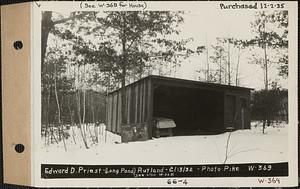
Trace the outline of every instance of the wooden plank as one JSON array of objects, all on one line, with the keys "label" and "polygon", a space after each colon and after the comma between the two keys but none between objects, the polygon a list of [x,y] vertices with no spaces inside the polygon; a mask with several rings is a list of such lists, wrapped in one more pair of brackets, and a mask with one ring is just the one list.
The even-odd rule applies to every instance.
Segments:
[{"label": "wooden plank", "polygon": [[139,101],[140,97],[140,93],[138,92],[140,92],[139,87],[140,89],[140,83],[137,83],[137,94],[136,92],[137,95],[136,102],[137,100],[136,104],[137,102],[136,108],[137,106],[136,113],[136,123],[139,123],[139,118],[140,110],[139,105],[140,105]]},{"label": "wooden plank", "polygon": [[144,118],[143,120],[144,114],[144,81],[142,81],[141,86],[141,122],[144,122]]},{"label": "wooden plank", "polygon": [[118,112],[117,127],[117,133],[121,133],[122,118],[122,113],[121,108],[122,110],[121,92],[119,92],[118,95],[118,104],[117,109],[118,107]]},{"label": "wooden plank", "polygon": [[108,95],[107,98],[107,110],[108,108],[107,113],[107,130],[111,131],[112,125],[112,95]]},{"label": "wooden plank", "polygon": [[138,114],[137,116],[138,110],[138,106],[137,108],[138,104],[138,87],[139,86],[135,85],[135,91],[134,89],[135,97],[134,101],[135,103],[135,109],[134,110],[135,114],[134,123],[137,123],[137,118]]},{"label": "wooden plank", "polygon": [[127,124],[131,123],[130,122],[130,120],[131,108],[130,110],[131,104],[131,87],[128,87],[127,90],[127,102],[126,100],[127,108]]},{"label": "wooden plank", "polygon": [[152,123],[153,107],[153,93],[154,95],[153,86],[155,84],[153,84],[151,79],[149,79],[148,82],[148,96],[149,94],[148,99],[148,137],[151,138],[152,138]]},{"label": "wooden plank", "polygon": [[146,82],[144,79],[143,84],[143,113],[142,122],[145,122],[146,120],[146,115],[145,117],[146,111]]},{"label": "wooden plank", "polygon": [[109,112],[110,108],[110,104],[109,97],[111,95],[107,95],[106,98],[106,125],[107,129],[109,129],[110,121],[110,110]]},{"label": "wooden plank", "polygon": [[116,132],[116,119],[117,105],[117,96],[114,92],[113,96],[112,109],[112,132]]},{"label": "wooden plank", "polygon": [[114,130],[113,130],[116,134],[117,128],[117,123],[118,109],[118,93],[119,92],[115,93],[114,98],[114,122],[115,120],[114,126]]},{"label": "wooden plank", "polygon": [[105,122],[107,128],[108,126],[108,117],[109,107],[108,98],[108,94],[105,98]]},{"label": "wooden plank", "polygon": [[131,111],[130,116],[130,124],[133,124],[134,123],[135,115],[135,93],[134,86],[135,85],[131,86],[131,97],[130,101],[131,99],[130,106],[130,113]]},{"label": "wooden plank", "polygon": [[148,114],[148,101],[149,91],[148,90],[149,86],[147,81],[145,79],[145,105],[144,109],[145,111],[144,118],[144,122],[148,121],[148,116],[147,118]]},{"label": "wooden plank", "polygon": [[139,109],[138,116],[138,123],[139,123],[143,122],[141,121],[142,115],[142,83],[140,83],[139,86],[139,94],[138,105]]},{"label": "wooden plank", "polygon": [[110,108],[111,116],[111,122],[110,129],[112,130],[109,130],[113,132],[113,110],[114,112],[113,107],[113,102],[114,104],[113,100],[114,102],[113,95],[112,93],[111,98],[111,110]]},{"label": "wooden plank", "polygon": [[126,118],[125,122],[127,125],[127,119],[128,121],[127,117],[128,113],[128,91],[126,86],[125,93],[125,106],[126,114]]},{"label": "wooden plank", "polygon": [[227,102],[226,97],[226,91],[224,91],[223,94],[223,128],[222,128],[225,132],[227,125],[225,125],[226,117],[227,119],[226,110],[226,106]]},{"label": "wooden plank", "polygon": [[113,123],[113,95],[112,93],[111,97],[110,101],[111,100],[110,104],[111,102],[110,107],[111,105],[110,110],[110,115],[111,113],[110,120],[111,124],[110,125],[110,131],[114,131],[112,130],[113,126],[112,123],[113,125],[112,121]]},{"label": "wooden plank", "polygon": [[116,123],[115,132],[117,132],[118,123],[119,115],[119,111],[118,106],[119,102],[118,95],[120,92],[119,90],[117,93],[116,91],[116,107],[115,111],[116,117]]}]

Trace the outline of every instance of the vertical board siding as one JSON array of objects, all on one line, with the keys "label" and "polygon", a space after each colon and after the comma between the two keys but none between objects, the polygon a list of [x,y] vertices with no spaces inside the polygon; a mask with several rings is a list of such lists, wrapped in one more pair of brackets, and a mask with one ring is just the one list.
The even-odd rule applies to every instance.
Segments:
[{"label": "vertical board siding", "polygon": [[113,93],[111,96],[111,111],[110,109],[111,115],[111,125],[110,128],[112,132],[113,130],[113,111],[114,113],[113,104],[114,99],[113,98]]},{"label": "vertical board siding", "polygon": [[[227,91],[224,96],[225,98],[224,105],[224,128],[234,126],[236,130],[237,129],[242,129],[242,117],[241,109],[242,109],[241,104],[241,100],[243,97],[246,101],[246,105],[244,117],[244,123],[245,128],[250,128],[250,110],[249,112],[250,104],[249,106],[250,96],[248,95],[250,92],[251,91],[243,92]],[[228,99],[225,97],[228,96],[228,95],[235,96],[235,110],[234,114],[238,117],[236,117],[236,122],[234,123],[232,122],[232,118],[230,117],[228,113],[230,108],[228,103]]]},{"label": "vertical board siding", "polygon": [[138,120],[137,118],[139,124],[140,122],[141,124],[141,104],[142,106],[141,101],[141,91],[142,85],[143,84],[139,83],[138,88],[138,95],[139,93],[138,98],[139,96],[138,101]]},{"label": "vertical board siding", "polygon": [[116,95],[116,112],[115,110],[116,115],[115,122],[116,120],[115,128],[115,132],[117,132],[118,123],[119,115],[120,117],[118,109],[119,100],[118,97],[119,92],[117,92]]},{"label": "vertical board siding", "polygon": [[122,115],[122,105],[121,96],[121,92],[119,92],[118,95],[118,101],[117,110],[118,114],[117,125],[117,129],[116,131],[117,133],[121,133]]},{"label": "vertical board siding", "polygon": [[142,85],[142,98],[141,103],[142,101],[141,106],[142,104],[141,109],[141,122],[144,122],[144,109],[145,105],[144,96],[145,92],[144,91],[145,87],[145,83],[143,80]]},{"label": "vertical board siding", "polygon": [[134,110],[135,114],[134,119],[134,123],[137,123],[137,118],[138,114],[137,116],[138,112],[138,95],[139,97],[138,92],[138,86],[136,85],[134,86],[135,90],[135,99],[134,100],[135,104],[134,108],[135,106]]},{"label": "vertical board siding", "polygon": [[112,110],[113,108],[112,115],[113,119],[112,120],[112,132],[116,132],[116,121],[117,107],[117,93],[114,93],[113,96],[113,101],[112,105],[113,103]]},{"label": "vertical board siding", "polygon": [[129,86],[127,89],[127,124],[131,123],[130,122],[130,120],[131,108],[130,110],[131,104],[131,89]]},{"label": "vertical board siding", "polygon": [[112,105],[111,100],[111,96],[113,95],[108,95],[107,98],[107,130],[111,131],[111,118],[112,120],[111,115],[111,110],[112,112],[111,107]]},{"label": "vertical board siding", "polygon": [[224,116],[225,114],[224,120],[224,124],[225,130],[228,127],[236,127],[234,121],[237,111],[237,105],[238,107],[237,99],[238,99],[236,95],[232,94],[226,94],[225,92],[225,98],[224,105],[225,103]]},{"label": "vertical board siding", "polygon": [[114,94],[111,95],[111,101],[110,99],[111,104],[110,107],[111,105],[110,109],[111,107],[110,113],[111,111],[111,117],[110,115],[111,120],[110,123],[111,121],[110,130],[111,131],[113,132],[113,111],[114,113],[113,100],[114,102],[113,96]]},{"label": "vertical board siding", "polygon": [[142,85],[143,87],[142,83],[140,83],[139,88],[139,115],[138,119],[139,117],[138,122],[141,123],[142,122],[142,118],[141,120],[142,116]]},{"label": "vertical board siding", "polygon": [[144,122],[145,122],[149,121],[147,120],[148,112],[148,95],[149,97],[148,93],[149,95],[148,90],[149,86],[145,80],[145,100],[144,113],[145,111],[144,116]]},{"label": "vertical board siding", "polygon": [[131,87],[130,92],[131,90],[131,95],[130,102],[131,100],[130,105],[130,123],[134,123],[135,109],[135,92],[133,87]]},{"label": "vertical board siding", "polygon": [[152,123],[153,107],[153,92],[152,88],[153,82],[152,84],[151,79],[149,79],[148,82],[148,92],[147,90],[148,95],[147,99],[148,103],[147,108],[148,128],[148,137],[151,138],[152,136],[152,126],[151,128]]},{"label": "vertical board siding", "polygon": [[106,99],[106,118],[105,116],[106,120],[105,119],[106,123],[104,124],[106,124],[106,128],[109,129],[109,123],[110,125],[109,120],[109,115],[110,117],[109,110],[109,105],[110,107],[109,99],[109,95],[107,95],[105,101]]},{"label": "vertical board siding", "polygon": [[[149,78],[133,84],[127,86],[125,92],[125,96],[126,124],[127,125],[142,127],[150,125],[151,121],[152,112],[148,112],[152,110],[151,101],[153,100],[151,95],[152,91],[151,82]],[[109,94],[107,97],[107,129],[113,133],[122,134],[122,93],[121,89]],[[151,128],[146,128],[147,135],[149,135],[145,137],[147,138],[151,137],[150,133],[152,132]]]},{"label": "vertical board siding", "polygon": [[[153,100],[154,102],[153,90],[157,85],[161,85],[161,82],[152,78],[147,79],[143,79],[135,83],[131,84],[126,87],[125,94],[126,117],[124,131],[128,132],[128,126],[132,126],[142,127],[146,125],[146,131],[150,139],[152,135],[152,130],[151,125],[153,114]],[[226,127],[230,127],[234,126],[238,129],[240,129],[241,123],[241,108],[240,99],[241,97],[246,98],[246,106],[244,118],[245,128],[250,127],[250,112],[249,108],[250,104],[250,91],[232,90],[228,89],[220,91],[224,94],[223,101],[223,121],[222,130],[226,130]],[[121,89],[107,95],[107,129],[115,133],[121,134],[123,133],[122,129],[122,93]],[[235,100],[231,99],[228,95],[234,96]],[[234,118],[236,115],[236,123],[234,123]]]},{"label": "vertical board siding", "polygon": [[144,123],[146,121],[145,117],[146,107],[146,100],[145,96],[146,98],[146,93],[145,88],[146,90],[146,83],[144,79],[143,86],[144,86],[143,89],[143,115],[142,119]]},{"label": "vertical board siding", "polygon": [[110,97],[110,131],[114,131],[111,129],[113,128],[112,123],[113,125],[113,94],[111,94]]},{"label": "vertical board siding", "polygon": [[107,95],[105,101],[106,105],[105,114],[105,122],[107,130],[109,126],[109,120],[108,122],[109,118],[108,120],[109,114],[109,104],[110,106],[109,101],[109,95]]},{"label": "vertical board siding", "polygon": [[251,127],[251,119],[250,104],[250,91],[248,92],[249,96],[247,96],[246,108],[245,119],[245,125],[249,130]]},{"label": "vertical board siding", "polygon": [[136,113],[137,111],[136,117],[137,115],[136,119],[136,123],[139,123],[141,121],[139,120],[140,114],[140,83],[138,83],[137,86],[137,100],[136,98],[137,102],[137,106],[136,106],[137,108]]}]

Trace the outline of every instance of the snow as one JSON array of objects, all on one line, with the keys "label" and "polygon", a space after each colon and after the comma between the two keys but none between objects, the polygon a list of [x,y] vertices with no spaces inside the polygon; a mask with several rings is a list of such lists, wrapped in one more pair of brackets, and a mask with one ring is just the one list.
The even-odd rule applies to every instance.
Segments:
[{"label": "snow", "polygon": [[[262,124],[258,122],[253,122],[251,128],[247,130],[242,130],[215,135],[176,136],[168,137],[156,138],[146,141],[140,141],[125,143],[120,143],[120,136],[102,130],[102,134],[99,135],[100,141],[97,145],[89,141],[89,149],[85,149],[79,130],[77,128],[76,139],[76,146],[71,136],[66,141],[67,152],[64,148],[63,142],[47,145],[43,145],[41,152],[42,163],[55,163],[78,164],[147,164],[207,164],[214,163],[219,164],[224,163],[226,155],[226,145],[229,134],[231,135],[228,141],[227,159],[225,163],[261,163],[284,162],[288,161],[288,129],[287,124],[283,123],[275,124],[266,128],[264,135],[262,132]],[[106,136],[106,140],[102,139]]]}]

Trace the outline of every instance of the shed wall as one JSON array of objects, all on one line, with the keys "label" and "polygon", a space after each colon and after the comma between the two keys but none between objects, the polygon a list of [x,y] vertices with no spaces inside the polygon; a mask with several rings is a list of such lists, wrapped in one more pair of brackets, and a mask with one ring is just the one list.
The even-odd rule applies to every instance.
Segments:
[{"label": "shed wall", "polygon": [[[219,92],[224,98],[224,112],[223,122],[225,123],[219,126],[225,131],[229,127],[234,127],[234,129],[246,129],[250,128],[250,89],[235,88],[233,87],[228,88],[220,86],[213,86],[197,84],[196,82],[180,81],[175,81],[164,79],[147,77],[125,87],[125,92],[126,120],[122,123],[122,114],[121,110],[122,108],[121,89],[107,95],[107,129],[122,136],[122,142],[142,140],[146,140],[152,137],[152,131],[151,124],[153,112],[154,93],[158,86],[164,86],[162,85],[177,87],[185,87],[190,89],[213,90],[219,91]],[[244,107],[242,112],[243,105]]]},{"label": "shed wall", "polygon": [[122,113],[121,111],[122,107],[121,90],[116,91],[107,95],[107,120],[108,130],[114,133],[120,134],[125,142],[133,139],[131,138],[135,138],[134,140],[145,140],[149,138],[149,132],[147,128],[151,118],[148,117],[152,115],[149,110],[151,101],[151,83],[150,79],[144,79],[140,81],[125,87],[125,101],[126,119],[122,124]]},{"label": "shed wall", "polygon": [[226,130],[226,128],[232,127],[236,130],[237,129],[249,129],[250,127],[250,90],[242,90],[244,91],[238,90],[225,90],[224,95],[224,100],[225,106],[224,104],[225,109],[224,114],[224,130]]}]

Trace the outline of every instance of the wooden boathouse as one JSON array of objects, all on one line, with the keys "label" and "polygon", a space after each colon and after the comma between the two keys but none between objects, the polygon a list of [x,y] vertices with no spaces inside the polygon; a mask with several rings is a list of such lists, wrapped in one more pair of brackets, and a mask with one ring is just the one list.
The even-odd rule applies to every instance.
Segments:
[{"label": "wooden boathouse", "polygon": [[250,88],[239,87],[233,86],[209,83],[151,75],[128,85],[125,87],[126,95],[126,120],[122,124],[121,103],[121,89],[112,92],[107,95],[107,130],[121,135],[123,142],[152,139],[153,135],[153,121],[156,118],[166,118],[174,120],[176,126],[173,130],[173,135],[188,135],[217,134],[222,133],[228,130],[246,129],[250,129]]}]

